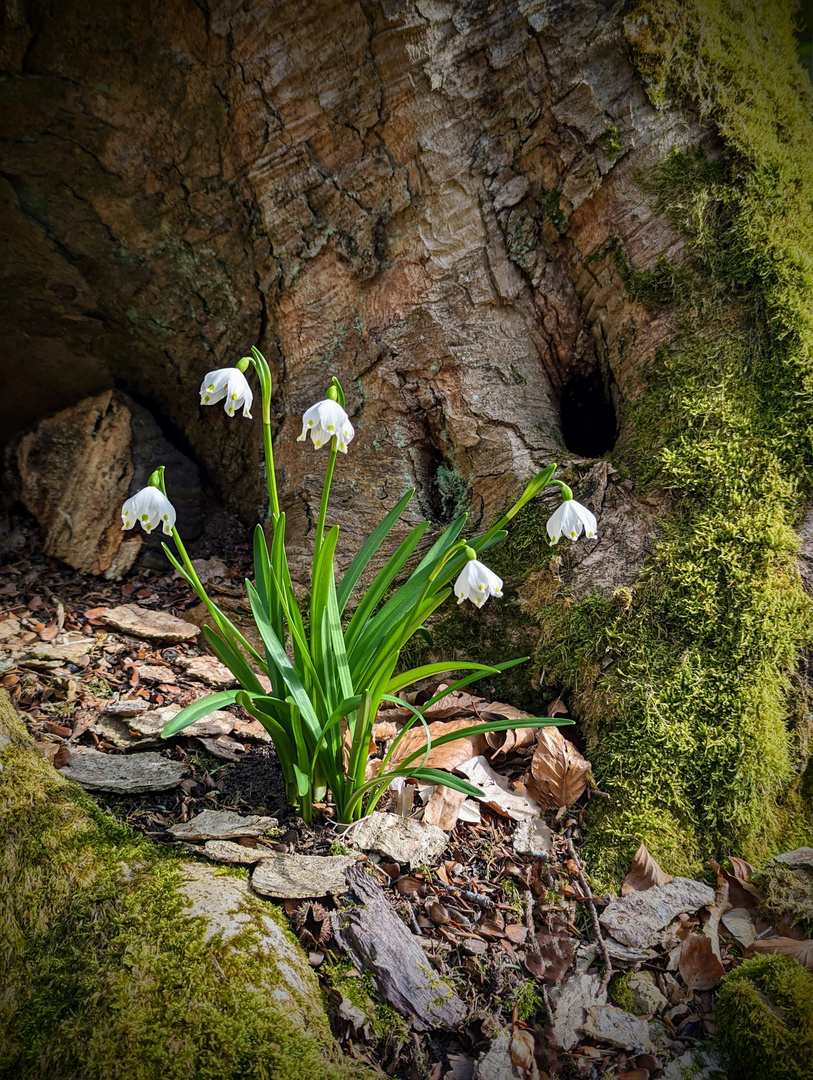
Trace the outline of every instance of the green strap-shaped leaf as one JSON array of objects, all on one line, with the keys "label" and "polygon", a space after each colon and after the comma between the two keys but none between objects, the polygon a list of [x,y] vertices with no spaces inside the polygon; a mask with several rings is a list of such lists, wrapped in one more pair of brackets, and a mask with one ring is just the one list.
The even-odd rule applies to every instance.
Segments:
[{"label": "green strap-shaped leaf", "polygon": [[219,660],[226,665],[243,688],[253,693],[264,693],[264,688],[247,662],[232,644],[227,641],[208,625],[204,625],[203,632],[207,642]]},{"label": "green strap-shaped leaf", "polygon": [[197,720],[228,705],[234,704],[241,690],[230,690],[215,693],[199,699],[182,710],[166,723],[161,733],[161,738],[168,738],[175,735]]},{"label": "green strap-shaped leaf", "polygon": [[339,613],[343,613],[355,586],[367,566],[397,522],[411,499],[415,488],[408,491],[389,512],[364,543],[348,567],[337,589],[337,601]]}]

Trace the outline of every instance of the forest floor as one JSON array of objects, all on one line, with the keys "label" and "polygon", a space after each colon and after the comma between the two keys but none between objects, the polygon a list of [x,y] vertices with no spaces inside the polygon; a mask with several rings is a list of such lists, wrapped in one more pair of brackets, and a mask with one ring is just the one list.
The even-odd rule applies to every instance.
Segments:
[{"label": "forest floor", "polygon": [[[704,1077],[725,1076],[715,1054],[714,988],[758,938],[782,937],[804,948],[812,914],[781,909],[777,879],[755,877],[753,869],[737,858],[708,868],[711,885],[670,878],[641,848],[619,898],[593,895],[579,852],[584,801],[597,797],[578,751],[540,775],[537,739],[471,747],[470,759],[479,761],[493,787],[489,800],[472,804],[410,786],[381,805],[390,823],[412,819],[408,836],[367,841],[337,825],[327,803],[307,827],[287,805],[281,773],[268,735],[234,705],[165,742],[159,730],[172,712],[229,683],[229,676],[198,639],[199,603],[179,577],[160,569],[135,569],[124,583],[88,577],[42,555],[36,525],[27,517],[6,515],[0,523],[3,555],[0,571],[0,679],[44,755],[67,774],[100,752],[113,762],[156,754],[182,767],[183,779],[148,790],[106,790],[103,778],[88,783],[101,808],[166,847],[239,866],[283,857],[347,855],[361,849],[388,903],[420,945],[434,972],[451,986],[465,1019],[447,1031],[399,1014],[390,989],[399,972],[359,971],[340,927],[346,900],[341,893],[275,894],[322,980],[336,1032],[347,1054],[375,1061],[394,1077],[445,1080],[575,1077],[680,1078],[694,1064]],[[223,605],[238,613],[243,579],[250,571],[250,547],[237,523],[223,515],[191,552]],[[206,810],[275,818],[258,834],[184,838],[182,829]],[[438,701],[431,722],[444,725],[512,707],[459,693]],[[166,612],[191,627],[185,640],[166,641],[151,625],[151,614]],[[398,728],[397,709],[380,716],[378,755]],[[445,835],[420,820],[430,801]],[[112,625],[123,605],[135,620],[126,631]],[[448,769],[470,765],[458,755]],[[661,898],[658,916],[649,902]]]}]

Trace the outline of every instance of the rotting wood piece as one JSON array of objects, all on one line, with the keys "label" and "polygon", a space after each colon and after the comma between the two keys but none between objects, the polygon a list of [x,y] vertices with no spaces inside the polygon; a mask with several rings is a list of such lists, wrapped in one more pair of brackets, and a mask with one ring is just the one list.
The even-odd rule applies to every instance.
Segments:
[{"label": "rotting wood piece", "polygon": [[347,871],[347,881],[358,903],[333,914],[334,935],[339,945],[350,956],[357,968],[371,972],[379,990],[389,1003],[401,1013],[412,1019],[413,1026],[418,1030],[437,1028],[456,1028],[463,1020],[467,1012],[464,1004],[447,983],[432,970],[422,948],[395,912],[380,886],[362,867],[356,866]]}]

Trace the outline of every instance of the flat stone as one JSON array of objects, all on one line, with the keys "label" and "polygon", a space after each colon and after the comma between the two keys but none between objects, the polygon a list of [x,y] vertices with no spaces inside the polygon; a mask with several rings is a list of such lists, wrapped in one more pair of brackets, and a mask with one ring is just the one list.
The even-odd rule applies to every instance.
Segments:
[{"label": "flat stone", "polygon": [[157,665],[144,664],[138,668],[139,682],[162,683],[174,683],[175,675],[172,669]]},{"label": "flat stone", "polygon": [[200,632],[200,628],[166,612],[148,609],[135,604],[127,604],[108,609],[101,616],[105,623],[125,633],[151,641],[180,642],[195,638]]},{"label": "flat stone", "polygon": [[449,838],[446,832],[437,826],[387,813],[375,811],[367,817],[352,825],[344,834],[344,841],[364,851],[376,851],[401,864],[418,865],[432,862],[445,849]]},{"label": "flat stone", "polygon": [[120,718],[125,717],[132,717],[147,712],[150,708],[150,703],[141,698],[134,698],[108,702],[104,708],[104,714],[115,716]]},{"label": "flat stone", "polygon": [[307,856],[270,852],[270,856],[257,864],[251,879],[252,888],[261,895],[289,899],[319,897],[329,894],[340,894],[348,891],[345,873],[357,860],[358,856]]},{"label": "flat stone", "polygon": [[598,1006],[589,1006],[586,1010],[586,1017],[582,1027],[583,1033],[588,1039],[592,1039],[636,1053],[648,1053],[653,1049],[647,1022],[615,1006],[607,1004]]},{"label": "flat stone", "polygon": [[222,840],[244,837],[261,837],[276,829],[278,822],[276,818],[257,815],[249,815],[243,816],[232,811],[205,810],[189,821],[171,826],[167,832],[177,840],[194,841]]},{"label": "flat stone", "polygon": [[[159,737],[166,723],[181,711],[181,707],[177,705],[170,705],[143,713],[129,721],[129,726],[144,737]],[[229,713],[221,710],[209,714],[196,721],[178,734],[184,736],[215,737],[226,735],[231,731],[235,718]]]},{"label": "flat stone", "polygon": [[802,847],[792,851],[775,856],[775,860],[794,869],[800,868],[813,870],[813,848],[807,847]]},{"label": "flat stone", "polygon": [[6,641],[17,636],[21,630],[21,625],[18,619],[13,615],[1,621],[0,622],[0,641]]},{"label": "flat stone", "polygon": [[622,944],[641,949],[657,944],[661,940],[663,930],[682,912],[693,913],[706,904],[713,904],[715,897],[715,891],[703,883],[678,877],[667,884],[650,888],[612,901],[600,917],[601,925]]},{"label": "flat stone", "polygon": [[222,760],[233,761],[239,761],[245,754],[245,749],[242,744],[223,735],[215,737],[204,737],[197,735],[198,740],[205,749],[214,756]]},{"label": "flat stone", "polygon": [[487,1050],[483,1052],[477,1061],[473,1075],[476,1080],[525,1080],[527,1073],[521,1070],[513,1063],[511,1055],[511,1047],[512,1039],[510,1031],[505,1030],[498,1033]]},{"label": "flat stone", "polygon": [[641,971],[628,974],[625,985],[633,997],[635,1015],[642,1016],[651,1016],[660,1014],[668,1005],[668,1001],[657,986],[654,976],[650,972]]},{"label": "flat stone", "polygon": [[178,658],[178,664],[184,668],[187,677],[199,680],[212,687],[219,689],[225,689],[237,686],[237,681],[229,669],[225,665],[215,658],[207,656]]},{"label": "flat stone", "polygon": [[723,1065],[717,1052],[706,1047],[699,1047],[688,1051],[667,1064],[661,1076],[663,1080],[728,1080],[728,1071]]},{"label": "flat stone", "polygon": [[557,1045],[566,1050],[572,1049],[582,1041],[583,1030],[587,1017],[587,1009],[607,1004],[607,993],[596,975],[583,974],[571,977],[563,987],[555,1003],[554,1020],[552,1031],[553,1038]]},{"label": "flat stone", "polygon": [[552,831],[540,817],[536,819],[520,821],[515,828],[512,839],[513,848],[517,853],[528,854],[538,857],[547,857],[550,853],[552,847],[553,837]]},{"label": "flat stone", "polygon": [[12,656],[24,666],[27,660],[64,664],[77,662],[90,652],[95,644],[95,638],[66,634],[52,643],[37,642],[12,652]]},{"label": "flat stone", "polygon": [[255,864],[271,855],[270,849],[261,846],[256,848],[239,844],[229,840],[208,840],[200,850],[202,854],[214,861],[232,864],[250,865]]},{"label": "flat stone", "polygon": [[148,752],[127,756],[108,754],[91,749],[76,749],[69,764],[61,771],[65,777],[75,780],[88,790],[100,790],[123,794],[166,790],[176,787],[188,773],[188,766],[170,760],[156,753]]},{"label": "flat stone", "polygon": [[741,945],[745,948],[749,947],[757,940],[757,933],[750,912],[743,908],[733,908],[722,915],[721,920],[724,927],[735,939]]}]

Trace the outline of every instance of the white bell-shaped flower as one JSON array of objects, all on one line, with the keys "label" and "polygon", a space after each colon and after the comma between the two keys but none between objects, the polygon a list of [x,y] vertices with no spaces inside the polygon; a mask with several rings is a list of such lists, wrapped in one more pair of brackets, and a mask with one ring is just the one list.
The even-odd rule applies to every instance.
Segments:
[{"label": "white bell-shaped flower", "polygon": [[166,496],[157,487],[149,486],[138,492],[124,503],[121,511],[124,530],[129,530],[139,523],[148,535],[157,525],[162,524],[165,535],[171,535],[176,519],[176,511]]},{"label": "white bell-shaped flower", "polygon": [[583,531],[588,538],[592,539],[597,537],[597,521],[592,512],[572,498],[565,500],[562,504],[547,521],[546,527],[552,545],[557,543],[562,535],[566,535],[574,542]]},{"label": "white bell-shaped flower", "polygon": [[338,450],[346,454],[348,445],[355,436],[354,429],[345,410],[335,401],[326,398],[308,409],[303,416],[303,430],[297,441],[305,441],[309,432],[314,446],[317,449],[330,442],[333,437],[337,438]]},{"label": "white bell-shaped flower", "polygon": [[458,605],[467,599],[471,600],[478,608],[482,607],[490,596],[501,597],[503,581],[481,562],[475,559],[470,559],[466,564],[455,582],[454,591],[458,599]]},{"label": "white bell-shaped flower", "polygon": [[225,368],[209,372],[203,380],[200,389],[200,404],[212,405],[224,400],[224,407],[227,414],[231,416],[242,407],[244,417],[251,418],[251,408],[253,400],[253,393],[245,376],[238,368]]}]

